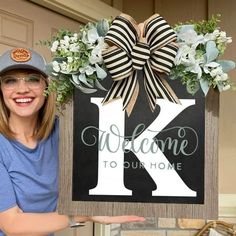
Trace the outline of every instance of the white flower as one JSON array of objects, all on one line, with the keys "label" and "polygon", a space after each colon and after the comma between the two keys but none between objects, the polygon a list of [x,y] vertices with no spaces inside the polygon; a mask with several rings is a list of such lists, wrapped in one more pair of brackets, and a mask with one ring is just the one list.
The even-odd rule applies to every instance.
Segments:
[{"label": "white flower", "polygon": [[68,49],[69,45],[69,41],[64,40],[60,40],[60,45],[61,49]]},{"label": "white flower", "polygon": [[229,80],[228,79],[228,74],[223,72],[223,69],[221,65],[215,62],[210,62],[212,63],[209,63],[205,65],[204,66],[204,71],[206,74],[210,74],[212,78],[214,78],[215,83],[216,82]]},{"label": "white flower", "polygon": [[221,66],[217,66],[217,67],[211,70],[210,73],[211,77],[215,77],[223,74],[223,71]]},{"label": "white flower", "polygon": [[202,75],[202,71],[201,64],[205,63],[204,62],[204,58],[202,57],[197,57],[195,48],[193,47],[191,47],[185,44],[181,44],[181,45],[176,56],[175,61],[174,60],[175,65],[181,65],[181,64],[185,66],[185,71],[189,71],[195,74],[197,74],[197,78],[200,79]]},{"label": "white flower", "polygon": [[99,63],[101,63],[103,59],[102,60],[101,52],[100,48],[96,47],[92,50],[91,55],[89,58],[89,62],[92,64]]},{"label": "white flower", "polygon": [[68,64],[64,61],[61,63],[60,64],[61,72],[65,74],[69,73],[70,71]]},{"label": "white flower", "polygon": [[68,63],[72,63],[73,61],[73,57],[67,57],[67,61]]},{"label": "white flower", "polygon": [[60,72],[60,67],[58,62],[57,61],[53,61],[52,63],[53,69],[55,72]]},{"label": "white flower", "polygon": [[74,43],[69,45],[69,50],[72,52],[78,52],[80,48],[78,44]]},{"label": "white flower", "polygon": [[66,35],[64,37],[65,42],[68,42],[69,44],[70,38],[70,37]]},{"label": "white flower", "polygon": [[221,31],[217,40],[218,43],[231,43],[232,42],[232,38],[231,37],[227,37],[226,34],[226,33],[227,32]]},{"label": "white flower", "polygon": [[219,35],[220,33],[218,29],[215,30],[211,33],[209,33],[205,34],[204,38],[206,42],[209,41],[215,41]]},{"label": "white flower", "polygon": [[102,50],[106,48],[107,46],[107,45],[104,41],[104,39],[100,38],[99,37],[98,44],[98,45],[94,47],[89,58],[89,62],[92,64],[99,63],[100,65],[103,61],[102,54]]},{"label": "white flower", "polygon": [[223,87],[223,91],[225,91],[231,88],[232,87],[228,84],[224,86]]},{"label": "white flower", "polygon": [[56,52],[57,49],[59,44],[59,41],[55,40],[57,41],[55,41],[52,43],[51,52]]},{"label": "white flower", "polygon": [[214,69],[221,66],[219,65],[221,64],[219,64],[215,62],[212,62],[205,64],[203,68],[204,72],[207,74],[208,74]]},{"label": "white flower", "polygon": [[200,35],[197,34],[193,27],[187,26],[182,26],[182,27],[179,33],[178,34],[178,38],[185,44],[189,45],[195,48],[200,44],[203,44],[204,42],[204,36],[202,34]]},{"label": "white flower", "polygon": [[80,73],[86,73],[88,75],[92,75],[94,72],[95,71],[97,70],[93,67],[89,65],[85,66],[87,67],[81,68],[79,69]]},{"label": "white flower", "polygon": [[99,36],[96,28],[94,27],[90,29],[87,32],[83,31],[82,42],[86,44],[91,46],[92,45],[99,39]]},{"label": "white flower", "polygon": [[215,82],[224,81],[228,80],[228,75],[225,73],[224,73],[220,75],[216,75],[214,79]]},{"label": "white flower", "polygon": [[194,64],[190,66],[185,69],[187,71],[189,71],[195,74],[197,74],[197,79],[200,79],[202,75],[202,70],[201,66],[197,63]]},{"label": "white flower", "polygon": [[225,81],[229,79],[229,77],[227,73],[223,73],[221,76],[221,81]]},{"label": "white flower", "polygon": [[87,35],[85,31],[83,31],[82,38],[83,39],[81,39],[84,44],[87,44],[88,42]]},{"label": "white flower", "polygon": [[98,40],[99,36],[96,28],[95,27],[90,29],[89,29],[87,33],[87,36],[89,43],[94,43]]},{"label": "white flower", "polygon": [[194,48],[192,48],[189,46],[185,44],[184,44],[182,45],[181,45],[176,56],[175,61],[174,60],[175,65],[178,65],[183,64],[187,66],[191,65],[195,63],[195,57],[196,53]]},{"label": "white flower", "polygon": [[71,38],[70,36],[70,41],[73,43],[77,42],[78,38],[78,34],[75,33]]}]

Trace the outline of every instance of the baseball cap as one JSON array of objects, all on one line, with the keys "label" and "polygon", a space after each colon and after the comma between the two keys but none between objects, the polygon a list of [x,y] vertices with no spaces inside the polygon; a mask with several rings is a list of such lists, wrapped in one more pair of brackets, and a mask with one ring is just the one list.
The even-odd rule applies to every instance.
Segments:
[{"label": "baseball cap", "polygon": [[22,48],[16,48],[9,50],[4,53],[0,56],[0,74],[7,71],[14,69],[33,69],[40,72],[41,73],[45,76],[47,77],[47,75],[45,71],[46,62],[43,56],[42,56],[38,53],[30,49]]}]

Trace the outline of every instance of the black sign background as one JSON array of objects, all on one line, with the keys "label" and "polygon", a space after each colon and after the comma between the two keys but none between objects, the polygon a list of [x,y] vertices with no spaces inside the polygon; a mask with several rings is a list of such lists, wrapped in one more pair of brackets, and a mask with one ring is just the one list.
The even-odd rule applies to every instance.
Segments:
[{"label": "black sign background", "polygon": [[[75,90],[74,99],[74,123],[73,168],[72,201],[96,201],[119,202],[140,202],[163,203],[179,203],[204,204],[204,150],[205,114],[205,96],[200,90],[194,97],[186,92],[186,88],[181,84],[179,80],[174,81],[167,79],[168,82],[177,95],[179,99],[196,99],[196,104],[187,108],[182,112],[163,129],[166,129],[178,126],[187,126],[191,127],[197,132],[198,138],[198,147],[195,153],[190,157],[185,157],[181,154],[176,156],[169,150],[165,150],[164,153],[170,163],[182,163],[182,168],[180,171],[176,170],[182,179],[188,187],[197,192],[197,197],[191,197],[152,196],[152,191],[158,187],[144,168],[125,168],[124,175],[124,183],[127,189],[133,190],[133,196],[127,196],[89,195],[89,190],[96,187],[97,183],[98,169],[98,151],[96,146],[91,147],[85,146],[81,139],[81,133],[86,127],[91,126],[98,127],[99,119],[98,107],[90,102],[91,97],[104,97],[107,92],[99,91],[93,94],[82,94],[79,90]],[[137,125],[142,123],[148,126],[158,115],[161,109],[157,106],[154,114],[150,110],[143,85],[143,76],[141,72],[139,75],[139,95],[131,116],[125,118],[125,136],[130,136]],[[159,133],[156,138],[163,140],[167,137],[175,138],[177,132],[169,131]],[[125,154],[125,161],[130,162],[140,162],[134,154],[130,152]],[[103,84],[105,88],[110,88],[111,83],[111,79],[106,79]],[[98,132],[95,131],[88,136],[95,135],[98,139]],[[190,144],[188,148],[191,148],[191,134],[188,138]],[[194,139],[192,143],[196,142]]]}]

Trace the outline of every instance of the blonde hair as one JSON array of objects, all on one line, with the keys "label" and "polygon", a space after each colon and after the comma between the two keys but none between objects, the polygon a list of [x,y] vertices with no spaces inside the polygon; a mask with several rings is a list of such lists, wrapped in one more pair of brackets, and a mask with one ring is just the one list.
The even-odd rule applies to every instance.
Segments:
[{"label": "blonde hair", "polygon": [[[46,97],[44,105],[42,107],[39,112],[38,122],[37,126],[38,128],[35,132],[34,137],[38,140],[46,139],[50,134],[53,128],[55,120],[56,109],[55,102],[56,97],[54,93],[51,93]],[[10,130],[9,123],[9,117],[10,113],[9,110],[5,104],[2,93],[1,88],[0,90],[0,133],[6,137],[10,139],[15,139],[14,133]]]}]

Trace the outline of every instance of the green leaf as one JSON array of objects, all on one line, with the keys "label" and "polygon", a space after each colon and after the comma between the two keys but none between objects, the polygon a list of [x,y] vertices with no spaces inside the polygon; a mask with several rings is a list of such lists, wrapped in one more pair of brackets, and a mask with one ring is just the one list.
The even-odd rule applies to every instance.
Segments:
[{"label": "green leaf", "polygon": [[200,86],[205,95],[206,96],[210,88],[209,84],[207,80],[201,78],[200,81]]},{"label": "green leaf", "polygon": [[198,91],[200,87],[198,82],[196,81],[192,81],[188,80],[186,84],[186,86],[187,92],[193,95]]},{"label": "green leaf", "polygon": [[98,20],[97,27],[97,31],[99,36],[105,37],[105,35],[106,35],[108,31],[110,26],[109,27],[109,23],[107,19],[103,19],[99,21]]},{"label": "green leaf", "polygon": [[83,92],[84,93],[93,93],[97,91],[97,89],[87,88],[85,87],[80,84],[77,84],[73,82],[75,81],[71,81],[75,86],[77,88]]},{"label": "green leaf", "polygon": [[53,76],[53,73],[55,73],[54,69],[53,71],[53,67],[52,63],[50,63],[46,65],[45,68],[45,73],[50,76]]},{"label": "green leaf", "polygon": [[218,49],[216,47],[216,43],[213,41],[208,41],[206,45],[206,53],[207,63],[208,63],[215,60],[218,57],[219,53]]},{"label": "green leaf", "polygon": [[225,73],[235,68],[235,62],[230,60],[218,60],[217,63],[219,63],[222,67],[223,72],[225,72]]}]

